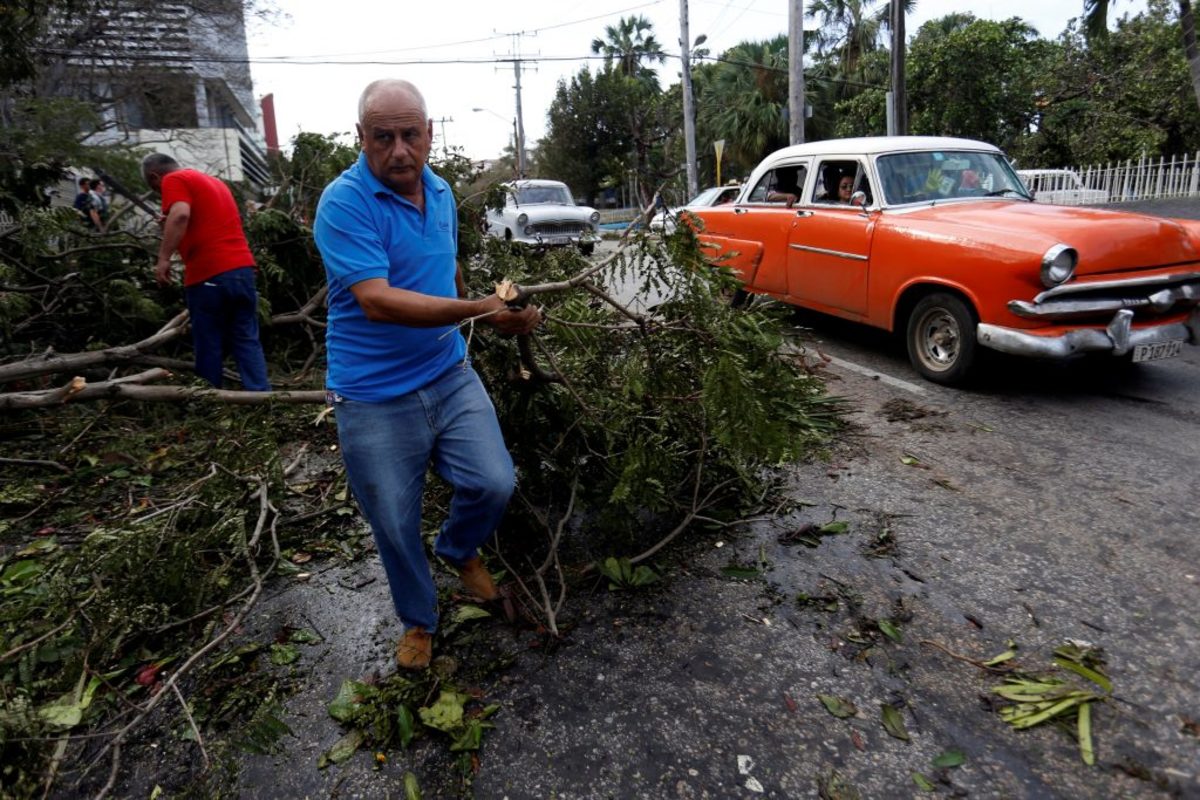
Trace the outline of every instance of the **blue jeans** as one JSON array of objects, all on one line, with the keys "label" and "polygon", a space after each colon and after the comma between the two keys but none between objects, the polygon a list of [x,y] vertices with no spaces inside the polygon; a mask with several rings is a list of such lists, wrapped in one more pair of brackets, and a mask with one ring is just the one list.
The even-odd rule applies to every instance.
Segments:
[{"label": "blue jeans", "polygon": [[349,484],[372,529],[388,580],[396,614],[406,628],[417,626],[431,632],[437,629],[438,615],[436,591],[421,535],[421,510],[426,472],[429,465],[455,489],[448,516],[434,544],[434,552],[456,566],[470,560],[498,526],[514,488],[514,468],[501,433],[494,408],[476,372],[457,364],[426,387],[383,403],[358,402],[334,395],[339,439]]},{"label": "blue jeans", "polygon": [[221,273],[199,283],[185,288],[185,295],[190,317],[197,374],[215,387],[222,388],[223,358],[231,353],[237,365],[244,389],[248,391],[270,391],[265,360],[259,337],[254,268],[243,267]]}]

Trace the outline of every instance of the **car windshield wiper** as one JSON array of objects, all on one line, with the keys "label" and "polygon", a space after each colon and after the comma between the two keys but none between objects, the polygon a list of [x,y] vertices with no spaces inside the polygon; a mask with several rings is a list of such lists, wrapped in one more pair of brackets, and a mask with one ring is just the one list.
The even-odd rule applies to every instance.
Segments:
[{"label": "car windshield wiper", "polygon": [[1004,188],[989,192],[982,196],[989,197],[1004,195],[1006,193],[1013,193],[1030,200],[1031,198],[1018,190],[1011,188]]}]

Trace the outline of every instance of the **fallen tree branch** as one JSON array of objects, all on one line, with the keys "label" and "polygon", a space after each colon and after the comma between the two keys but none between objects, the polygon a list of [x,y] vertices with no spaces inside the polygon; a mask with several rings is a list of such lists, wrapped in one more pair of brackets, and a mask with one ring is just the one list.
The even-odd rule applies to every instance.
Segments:
[{"label": "fallen tree branch", "polygon": [[146,386],[145,383],[170,377],[171,373],[161,368],[156,368],[134,375],[91,384],[79,376],[63,386],[46,391],[0,394],[0,410],[55,406],[70,401],[122,398],[146,401],[179,402],[190,400],[215,400],[236,405],[247,405],[274,402],[293,404],[313,404],[325,402],[325,392],[320,390],[280,391],[257,392],[196,387],[172,386]]},{"label": "fallen tree branch", "polygon": [[310,315],[324,304],[329,288],[325,284],[299,309],[294,312],[283,313],[272,316],[271,325],[282,325],[300,322],[322,328],[326,328],[326,323],[313,319]]},{"label": "fallen tree branch", "polygon": [[60,463],[55,461],[35,459],[19,459],[0,457],[0,465],[12,465],[42,467],[50,468],[66,473],[70,473],[70,469]]},{"label": "fallen tree branch", "polygon": [[180,336],[187,328],[183,324],[187,318],[185,312],[174,318],[156,333],[134,344],[117,346],[95,351],[60,355],[49,352],[41,356],[0,366],[0,384],[56,373],[68,372],[75,373],[88,368],[109,364],[128,362]]}]

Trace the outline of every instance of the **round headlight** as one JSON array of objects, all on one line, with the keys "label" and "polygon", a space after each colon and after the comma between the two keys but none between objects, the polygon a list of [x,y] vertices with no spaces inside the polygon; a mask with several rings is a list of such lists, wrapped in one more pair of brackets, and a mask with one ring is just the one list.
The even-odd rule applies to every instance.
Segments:
[{"label": "round headlight", "polygon": [[528,215],[525,213],[521,213],[517,218],[517,222],[518,226],[524,226],[528,221]]},{"label": "round headlight", "polygon": [[590,222],[593,224],[599,223],[600,219],[600,215],[598,211],[593,211],[589,218]]},{"label": "round headlight", "polygon": [[1046,288],[1052,288],[1065,282],[1073,276],[1077,263],[1077,252],[1072,248],[1063,244],[1057,244],[1049,249],[1042,258],[1041,279]]}]

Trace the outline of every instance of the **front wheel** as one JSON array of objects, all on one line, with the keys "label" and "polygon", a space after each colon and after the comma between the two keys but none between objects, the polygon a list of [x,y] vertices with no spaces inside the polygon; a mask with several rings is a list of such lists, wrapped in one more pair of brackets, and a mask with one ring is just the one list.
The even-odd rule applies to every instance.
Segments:
[{"label": "front wheel", "polygon": [[922,298],[917,304],[908,318],[906,341],[908,355],[913,366],[922,377],[933,382],[946,385],[960,385],[968,379],[977,360],[976,322],[973,312],[963,300],[951,294],[935,293]]}]

